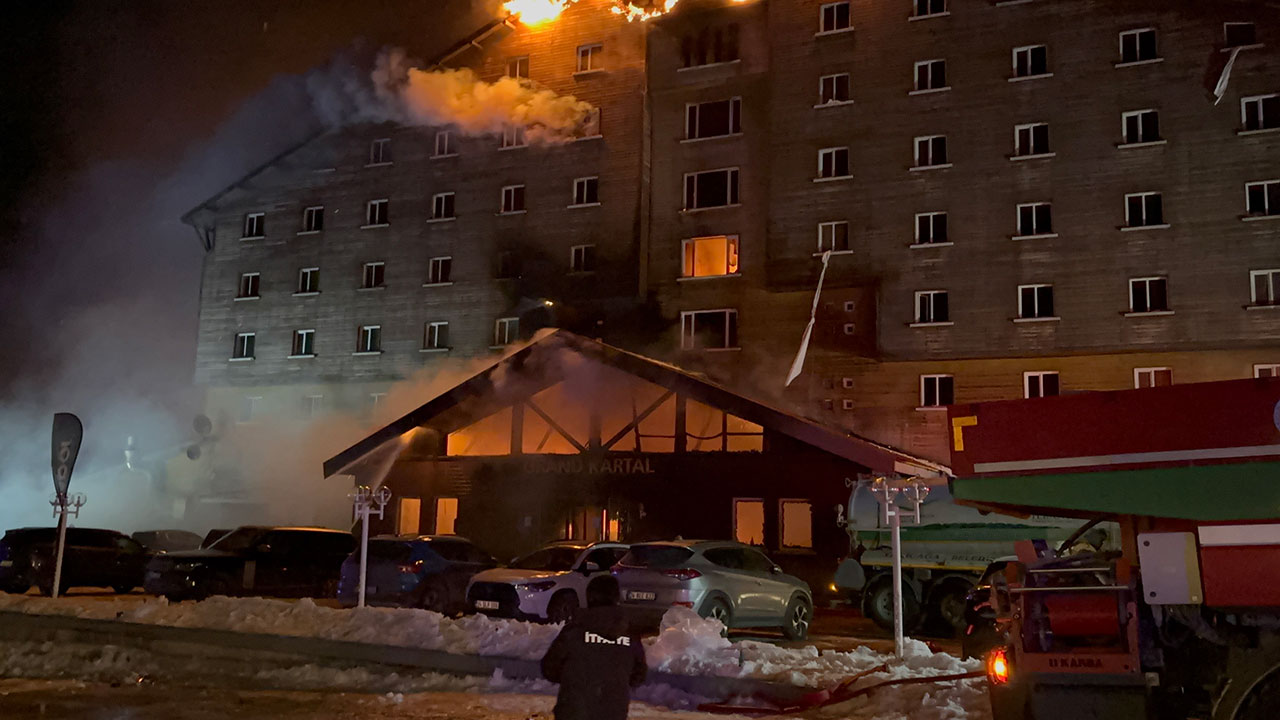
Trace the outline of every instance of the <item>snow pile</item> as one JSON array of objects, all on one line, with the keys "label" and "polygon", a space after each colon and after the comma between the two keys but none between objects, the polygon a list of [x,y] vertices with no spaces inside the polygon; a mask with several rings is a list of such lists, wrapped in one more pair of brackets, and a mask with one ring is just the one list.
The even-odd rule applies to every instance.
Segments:
[{"label": "snow pile", "polygon": [[676,674],[731,677],[739,675],[742,663],[739,648],[723,636],[726,627],[718,620],[701,617],[691,609],[676,606],[663,615],[658,636],[645,641],[646,662],[654,670]]}]

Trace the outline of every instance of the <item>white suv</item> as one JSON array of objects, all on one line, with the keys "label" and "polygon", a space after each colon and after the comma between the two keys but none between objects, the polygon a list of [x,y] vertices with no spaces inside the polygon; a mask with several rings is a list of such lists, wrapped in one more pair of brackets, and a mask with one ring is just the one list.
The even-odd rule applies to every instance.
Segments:
[{"label": "white suv", "polygon": [[590,580],[602,574],[608,574],[610,569],[630,548],[625,544],[605,542],[589,543],[578,541],[563,541],[549,544],[513,561],[509,567],[486,570],[473,576],[467,589],[467,608],[473,611],[495,616],[525,619],[543,619],[553,622],[567,621],[575,609],[586,605],[586,587]]}]

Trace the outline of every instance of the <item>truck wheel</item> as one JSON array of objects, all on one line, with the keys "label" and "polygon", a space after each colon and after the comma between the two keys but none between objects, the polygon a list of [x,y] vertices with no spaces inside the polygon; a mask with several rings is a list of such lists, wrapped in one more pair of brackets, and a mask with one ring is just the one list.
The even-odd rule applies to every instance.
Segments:
[{"label": "truck wheel", "polygon": [[[884,630],[893,630],[893,597],[892,580],[888,577],[873,582],[872,586],[863,595],[863,614]],[[918,624],[922,616],[920,603],[913,589],[905,583],[902,588],[903,594],[903,622],[904,632],[911,632]]]},{"label": "truck wheel", "polygon": [[974,585],[963,579],[959,578],[953,578],[945,581],[932,593],[930,612],[930,616],[938,622],[939,628],[957,635],[964,632],[967,625],[965,613],[968,594]]},{"label": "truck wheel", "polygon": [[1273,647],[1269,650],[1250,650],[1252,656],[1238,663],[1228,662],[1227,687],[1214,707],[1213,720],[1272,720],[1280,709],[1280,648]]}]

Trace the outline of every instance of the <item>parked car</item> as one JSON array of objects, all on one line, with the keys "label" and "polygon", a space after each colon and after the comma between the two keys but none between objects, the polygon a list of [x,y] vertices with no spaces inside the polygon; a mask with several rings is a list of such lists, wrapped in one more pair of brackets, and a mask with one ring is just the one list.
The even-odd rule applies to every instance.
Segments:
[{"label": "parked car", "polygon": [[606,573],[628,550],[628,545],[608,542],[593,543],[565,541],[550,544],[512,561],[509,567],[483,571],[473,577],[467,591],[467,605],[470,610],[496,616],[562,622],[568,620],[576,609],[586,605],[586,586],[592,578]]},{"label": "parked car", "polygon": [[[141,544],[125,535],[114,530],[82,528],[67,528],[60,588],[61,593],[72,587],[109,587],[119,593],[126,593],[141,585],[149,554]],[[53,589],[57,528],[21,528],[7,531],[0,541],[0,590],[15,593],[26,593],[33,584],[44,594],[50,595]]]},{"label": "parked car", "polygon": [[1002,572],[1009,562],[1017,559],[1013,557],[999,558],[988,565],[977,584],[967,595],[964,612],[966,626],[961,637],[963,659],[982,657],[992,648],[1006,644],[1008,631],[996,622],[996,609],[991,605],[993,583],[997,589],[1007,600],[1007,590],[1004,585]]},{"label": "parked car", "polygon": [[193,550],[201,548],[202,537],[196,533],[180,530],[152,530],[150,531],[139,531],[132,534],[132,538],[154,553]]},{"label": "parked car", "polygon": [[694,609],[700,616],[718,619],[728,628],[780,627],[788,639],[797,640],[806,638],[813,613],[812,591],[804,581],[786,574],[761,551],[749,545],[731,541],[678,540],[634,545],[612,570],[620,584],[624,606],[663,612],[674,605]]},{"label": "parked car", "polygon": [[[424,535],[420,536],[379,536],[369,540],[366,574],[366,603],[371,604],[417,607],[443,613],[452,613],[465,608],[466,589],[471,577],[480,571],[496,567],[497,561],[466,538],[449,535]],[[355,606],[358,597],[360,552],[358,547],[343,561],[338,589],[338,598],[344,606]]]},{"label": "parked car", "polygon": [[355,546],[356,540],[350,533],[322,528],[243,526],[231,532],[206,549],[168,553],[155,556],[146,567],[145,587],[148,592],[163,595],[174,600],[222,595],[297,597],[335,597],[342,562]]}]

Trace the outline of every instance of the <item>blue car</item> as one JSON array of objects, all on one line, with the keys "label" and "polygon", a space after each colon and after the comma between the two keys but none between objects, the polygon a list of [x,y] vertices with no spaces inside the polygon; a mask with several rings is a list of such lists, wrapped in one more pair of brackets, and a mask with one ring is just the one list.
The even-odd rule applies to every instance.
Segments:
[{"label": "blue car", "polygon": [[[369,539],[366,579],[366,604],[421,608],[452,615],[464,609],[466,588],[473,574],[498,565],[493,557],[465,538],[451,535],[416,535],[412,536],[380,536]],[[337,599],[346,607],[357,604],[360,552],[358,548],[342,563]]]}]

